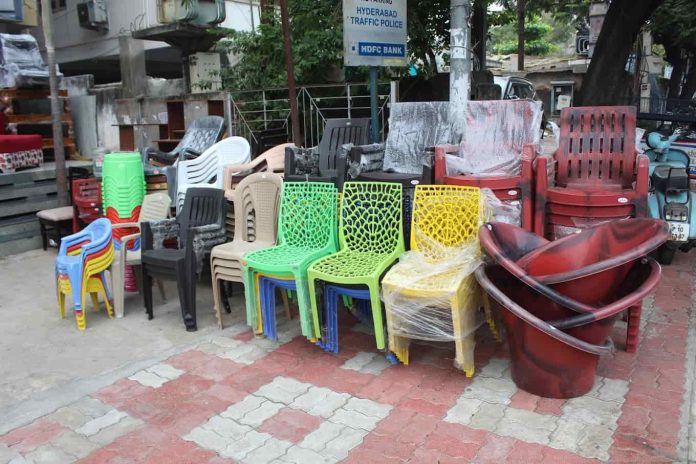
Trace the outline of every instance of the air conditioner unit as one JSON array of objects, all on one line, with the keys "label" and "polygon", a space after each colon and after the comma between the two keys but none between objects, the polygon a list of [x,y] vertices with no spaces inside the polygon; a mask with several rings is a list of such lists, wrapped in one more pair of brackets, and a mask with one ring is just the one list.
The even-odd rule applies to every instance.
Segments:
[{"label": "air conditioner unit", "polygon": [[108,31],[108,14],[105,0],[88,0],[88,1],[77,4],[77,10],[80,26],[84,28],[101,31]]}]

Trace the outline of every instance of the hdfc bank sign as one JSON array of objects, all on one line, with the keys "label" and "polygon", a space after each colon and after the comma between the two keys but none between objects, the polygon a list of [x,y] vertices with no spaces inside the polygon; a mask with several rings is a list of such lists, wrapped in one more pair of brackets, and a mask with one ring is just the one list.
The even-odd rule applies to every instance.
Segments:
[{"label": "hdfc bank sign", "polygon": [[406,17],[406,0],[343,0],[344,26],[344,61],[346,66],[404,66],[408,65],[406,43],[407,38]]}]

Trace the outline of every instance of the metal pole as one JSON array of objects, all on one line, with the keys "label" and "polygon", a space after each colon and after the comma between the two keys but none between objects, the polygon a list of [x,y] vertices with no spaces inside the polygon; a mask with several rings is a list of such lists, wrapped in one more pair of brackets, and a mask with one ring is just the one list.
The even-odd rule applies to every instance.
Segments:
[{"label": "metal pole", "polygon": [[378,109],[378,95],[377,91],[378,69],[376,66],[370,66],[370,85],[371,119],[371,137],[373,143],[379,143],[379,132]]},{"label": "metal pole", "polygon": [[286,0],[279,0],[281,13],[281,18],[284,42],[286,70],[287,74],[288,88],[291,112],[292,136],[294,144],[300,146],[300,135],[299,118],[296,93],[293,62],[289,25],[287,4]]},{"label": "metal pole", "polygon": [[517,5],[517,15],[518,37],[518,70],[523,72],[525,64],[525,16],[526,0],[518,0]]},{"label": "metal pole", "polygon": [[67,179],[63,138],[63,133],[62,116],[63,112],[62,103],[59,97],[58,80],[56,70],[55,51],[53,43],[52,26],[52,10],[50,0],[41,0],[41,8],[42,24],[44,35],[49,73],[49,79],[51,110],[52,120],[53,148],[55,161],[57,193],[59,206],[65,206],[69,204]]},{"label": "metal pole", "polygon": [[451,50],[450,71],[450,112],[453,121],[462,121],[465,113],[470,91],[471,56],[469,46],[470,37],[469,20],[471,9],[471,0],[451,0],[451,13],[450,46]]}]

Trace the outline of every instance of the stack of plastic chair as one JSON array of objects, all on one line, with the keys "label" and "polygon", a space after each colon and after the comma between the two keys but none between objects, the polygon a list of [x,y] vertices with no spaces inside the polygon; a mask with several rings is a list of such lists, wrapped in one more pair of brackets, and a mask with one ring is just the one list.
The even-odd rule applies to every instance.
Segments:
[{"label": "stack of plastic chair", "polygon": [[[139,216],[133,223],[123,223],[113,224],[114,233],[120,229],[136,230],[136,232],[120,237],[121,246],[119,252],[115,254],[111,269],[114,297],[114,307],[117,319],[124,316],[124,287],[130,291],[131,286],[127,281],[127,270],[131,268],[131,275],[135,274],[133,267],[140,265],[141,254],[140,247],[130,247],[131,242],[139,242],[140,236],[140,224],[144,222],[153,222],[166,219],[169,215],[171,200],[167,194],[162,192],[145,195]],[[164,291],[161,281],[157,281],[163,300],[165,298]],[[143,279],[139,278],[133,288],[139,286]]]},{"label": "stack of plastic chair", "polygon": [[[536,204],[534,232],[552,239],[603,222],[630,217],[646,217],[647,207],[649,159],[644,155],[639,155],[635,149],[636,107],[611,107],[576,107],[564,108],[561,113],[559,146],[550,161],[547,157],[538,157],[536,184]],[[547,174],[553,168],[553,176]],[[555,183],[549,183],[549,176]]]},{"label": "stack of plastic chair", "polygon": [[95,311],[99,309],[98,294],[102,294],[109,318],[113,316],[108,285],[104,272],[111,265],[114,254],[111,223],[106,219],[100,218],[91,223],[82,231],[64,238],[61,243],[55,266],[55,272],[59,307],[61,318],[65,318],[65,296],[72,294],[74,311],[78,329],[83,331],[86,327],[85,310],[87,292],[89,293]]},{"label": "stack of plastic chair", "polygon": [[[114,225],[125,223],[137,223],[140,215],[141,206],[145,195],[145,181],[141,156],[136,152],[125,152],[121,153],[113,153],[105,155],[103,163],[102,186],[103,204],[105,215]],[[116,250],[121,250],[121,237],[138,232],[135,227],[126,228],[120,227],[112,231]],[[131,242],[131,248],[139,248],[139,242]]]},{"label": "stack of plastic chair", "polygon": [[467,106],[467,117],[462,142],[458,145],[440,145],[435,147],[435,167],[434,171],[435,183],[440,184],[468,186],[491,189],[498,200],[511,203],[519,209],[521,205],[520,220],[521,226],[530,232],[533,227],[535,193],[533,189],[534,167],[540,135],[540,128],[543,112],[540,102],[529,100],[500,100],[498,101],[472,101]]},{"label": "stack of plastic chair", "polygon": [[211,274],[213,282],[214,307],[220,328],[224,328],[220,305],[224,305],[227,312],[231,312],[224,287],[224,282],[236,282],[243,283],[242,266],[241,262],[245,253],[260,249],[274,246],[276,242],[278,222],[279,201],[282,188],[282,177],[272,173],[262,172],[246,176],[234,191],[234,209],[239,213],[235,216],[236,228],[236,233],[233,241],[214,247],[211,253]]},{"label": "stack of plastic chair", "polygon": [[399,263],[389,270],[382,281],[389,336],[389,349],[404,365],[409,363],[409,346],[412,339],[455,343],[456,352],[455,363],[470,378],[474,372],[474,335],[479,295],[474,272],[480,261],[477,233],[482,220],[482,199],[478,188],[457,186],[416,186],[411,241],[411,251],[403,255]]},{"label": "stack of plastic chair", "polygon": [[[402,215],[402,185],[398,183],[376,182],[347,182],[344,187],[340,218],[339,239],[340,251],[318,260],[309,267],[308,275],[315,330],[320,331],[321,324],[316,301],[316,282],[319,280],[339,288],[344,287],[365,286],[367,290],[363,297],[368,295],[371,303],[377,349],[383,349],[385,345],[380,292],[380,279],[385,272],[404,251]],[[333,327],[324,329],[322,334],[329,332]]]},{"label": "stack of plastic chair", "polygon": [[71,188],[74,214],[73,215],[73,233],[76,233],[86,225],[94,221],[102,216],[102,186],[100,181],[94,178],[88,178],[84,179],[78,179],[72,180]]},{"label": "stack of plastic chair", "polygon": [[318,259],[336,251],[337,193],[334,184],[318,182],[287,182],[283,184],[278,230],[278,245],[245,254],[242,262],[246,297],[247,323],[258,332],[260,327],[261,301],[257,292],[259,275],[276,278],[283,277],[292,279],[296,284],[297,296],[302,334],[310,340],[315,341],[319,336],[319,331],[312,322],[310,296],[308,295],[307,272],[309,265]]},{"label": "stack of plastic chair", "polygon": [[246,139],[237,136],[224,139],[207,149],[197,158],[179,161],[177,165],[177,187],[176,191],[177,199],[177,211],[180,211],[183,205],[187,189],[191,187],[207,187],[223,189],[224,169],[226,165],[246,163],[250,160],[250,146]]}]

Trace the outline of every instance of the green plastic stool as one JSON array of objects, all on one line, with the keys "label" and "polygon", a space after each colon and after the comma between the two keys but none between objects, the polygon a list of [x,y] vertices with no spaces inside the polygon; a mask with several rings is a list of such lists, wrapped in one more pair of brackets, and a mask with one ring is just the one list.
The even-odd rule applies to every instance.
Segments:
[{"label": "green plastic stool", "polygon": [[278,245],[248,253],[242,260],[246,300],[247,322],[252,328],[257,326],[257,306],[261,303],[256,299],[257,292],[254,273],[281,277],[291,276],[297,281],[297,294],[302,334],[310,340],[316,340],[320,334],[317,323],[312,324],[311,306],[307,283],[307,269],[311,263],[320,258],[335,252],[337,248],[336,232],[337,220],[337,190],[333,184],[318,182],[288,182],[283,185],[281,200],[278,233]]},{"label": "green plastic stool", "polygon": [[316,261],[308,269],[309,290],[315,330],[319,331],[319,316],[317,308],[315,282],[320,280],[341,285],[365,285],[369,288],[377,349],[385,349],[384,329],[380,296],[380,278],[404,251],[402,213],[402,185],[398,183],[374,182],[346,182],[344,186],[339,232],[340,251]]},{"label": "green plastic stool", "polygon": [[102,187],[103,203],[105,213],[110,207],[114,210],[119,218],[131,218],[134,208],[141,205],[145,194],[145,181],[141,154],[134,152],[118,152],[107,154],[104,158],[102,176]]}]

